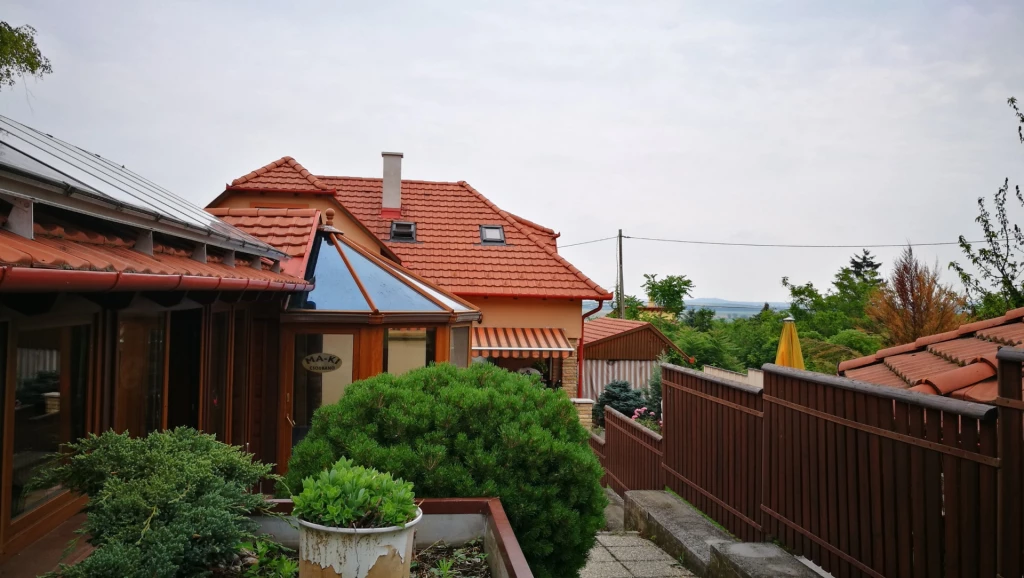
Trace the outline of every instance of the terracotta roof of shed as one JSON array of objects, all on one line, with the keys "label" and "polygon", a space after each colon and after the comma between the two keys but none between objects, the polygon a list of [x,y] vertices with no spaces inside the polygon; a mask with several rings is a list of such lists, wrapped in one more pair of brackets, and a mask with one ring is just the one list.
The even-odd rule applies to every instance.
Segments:
[{"label": "terracotta roof of shed", "polygon": [[301,278],[305,273],[310,251],[320,219],[319,210],[312,209],[207,208],[208,212],[237,228],[288,254],[292,259],[282,263],[282,272]]},{"label": "terracotta roof of shed", "polygon": [[607,317],[602,317],[584,323],[583,339],[584,345],[600,340],[627,332],[646,325],[650,325],[648,322]]},{"label": "terracotta roof of shed", "polygon": [[[611,299],[610,294],[557,253],[556,232],[504,211],[465,182],[438,182],[402,180],[401,220],[416,222],[416,242],[390,242],[390,219],[381,216],[382,178],[314,176],[290,157],[285,157],[233,181],[229,189],[264,190],[316,193],[334,191],[339,202],[397,255],[404,266],[456,294],[466,296],[507,296],[594,299]],[[480,225],[503,225],[506,245],[483,245],[480,240]]]},{"label": "terracotta roof of shed", "polygon": [[1016,346],[1024,343],[1024,308],[1019,308],[993,319],[966,324],[953,331],[920,338],[912,343],[881,350],[872,355],[842,362],[838,367],[838,374],[849,378],[885,386],[911,389],[922,393],[942,395],[975,402],[992,402],[996,397],[996,353],[1002,345]]}]

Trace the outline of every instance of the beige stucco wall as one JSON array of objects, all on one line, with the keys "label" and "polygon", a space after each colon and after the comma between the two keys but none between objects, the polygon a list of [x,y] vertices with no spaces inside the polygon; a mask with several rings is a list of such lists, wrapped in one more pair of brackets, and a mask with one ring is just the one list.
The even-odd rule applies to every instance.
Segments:
[{"label": "beige stucco wall", "polygon": [[505,327],[561,328],[569,339],[580,339],[582,331],[582,307],[580,301],[575,299],[542,299],[522,298],[518,299],[487,297],[489,298],[473,297],[466,299],[480,310],[483,315],[482,326]]},{"label": "beige stucco wall", "polygon": [[334,227],[342,231],[346,237],[371,251],[378,252],[382,244],[377,238],[367,233],[342,211],[337,203],[331,197],[324,195],[270,194],[261,194],[241,191],[229,195],[216,204],[218,208],[284,208],[274,205],[286,205],[297,208],[311,208],[318,209],[322,212],[332,208],[335,212]]}]

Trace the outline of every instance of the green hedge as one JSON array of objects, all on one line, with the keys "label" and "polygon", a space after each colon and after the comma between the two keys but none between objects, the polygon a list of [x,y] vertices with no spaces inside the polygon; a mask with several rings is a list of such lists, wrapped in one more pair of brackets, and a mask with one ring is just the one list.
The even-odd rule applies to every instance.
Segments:
[{"label": "green hedge", "polygon": [[482,363],[463,370],[444,364],[417,370],[398,377],[385,374],[350,385],[340,402],[318,409],[307,437],[295,447],[282,493],[300,490],[302,479],[330,467],[342,456],[351,458],[355,463],[385,471],[413,483],[419,497],[499,497],[534,574],[540,578],[565,578],[578,575],[604,522],[603,511],[607,503],[600,484],[602,469],[587,445],[588,433],[580,424],[574,407],[562,391],[543,389],[529,378]]}]

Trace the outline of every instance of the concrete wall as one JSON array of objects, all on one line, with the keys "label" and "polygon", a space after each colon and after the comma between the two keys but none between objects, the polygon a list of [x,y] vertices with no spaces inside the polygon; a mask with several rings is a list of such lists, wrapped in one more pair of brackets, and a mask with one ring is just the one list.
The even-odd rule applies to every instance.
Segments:
[{"label": "concrete wall", "polygon": [[568,338],[578,340],[582,335],[582,307],[579,299],[550,299],[487,297],[469,297],[465,299],[481,310],[483,317],[481,326],[500,327],[529,327],[538,328],[549,327],[562,329]]},{"label": "concrete wall", "polygon": [[739,373],[710,366],[704,366],[703,371],[712,376],[738,382],[755,387],[763,388],[763,371],[755,369],[748,369],[746,375]]}]

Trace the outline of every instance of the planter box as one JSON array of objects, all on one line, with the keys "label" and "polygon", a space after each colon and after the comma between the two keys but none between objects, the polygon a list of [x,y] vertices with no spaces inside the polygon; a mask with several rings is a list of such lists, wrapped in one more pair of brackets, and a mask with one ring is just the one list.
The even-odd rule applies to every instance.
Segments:
[{"label": "planter box", "polygon": [[[492,574],[496,578],[534,578],[498,498],[445,498],[440,499],[425,499],[419,505],[423,512],[423,518],[415,528],[415,549],[424,548],[441,541],[453,546],[459,546],[476,539],[483,539],[483,545]],[[275,504],[275,512],[286,515],[286,519],[267,516],[254,517],[261,527],[260,532],[269,534],[277,541],[290,548],[297,550],[299,541],[297,524],[291,516],[292,500],[272,500]]]}]

